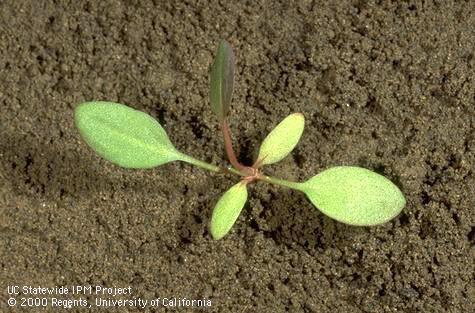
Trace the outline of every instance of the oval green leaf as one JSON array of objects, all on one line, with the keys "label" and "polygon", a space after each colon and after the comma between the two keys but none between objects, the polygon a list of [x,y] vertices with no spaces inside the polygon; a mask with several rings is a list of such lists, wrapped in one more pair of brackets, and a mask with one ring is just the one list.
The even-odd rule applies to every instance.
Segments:
[{"label": "oval green leaf", "polygon": [[129,168],[151,168],[171,161],[178,160],[180,154],[173,146],[164,130],[158,122],[147,114],[122,104],[98,101],[82,103],[75,108],[75,124],[82,137],[91,148],[103,158],[122,167]]},{"label": "oval green leaf", "polygon": [[303,183],[301,189],[318,209],[328,216],[336,220],[347,224],[361,226],[370,226],[384,223],[390,220],[399,214],[405,205],[405,200],[404,196],[397,186],[388,179],[383,176],[369,170],[358,167],[344,167],[336,167],[326,170]]},{"label": "oval green leaf", "polygon": [[300,113],[293,113],[278,124],[264,140],[260,148],[258,159],[262,165],[271,164],[278,162],[284,158],[294,149],[301,137],[304,127],[304,116]]},{"label": "oval green leaf", "polygon": [[213,211],[210,224],[210,232],[214,240],[218,240],[224,237],[231,229],[238,217],[244,206],[248,196],[246,184],[243,182],[239,182],[223,194],[216,205]]},{"label": "oval green leaf", "polygon": [[230,44],[223,40],[222,40],[219,45],[215,59],[211,68],[210,81],[210,101],[213,112],[218,115],[218,117],[222,122],[228,113],[232,98],[234,79],[234,55]]}]

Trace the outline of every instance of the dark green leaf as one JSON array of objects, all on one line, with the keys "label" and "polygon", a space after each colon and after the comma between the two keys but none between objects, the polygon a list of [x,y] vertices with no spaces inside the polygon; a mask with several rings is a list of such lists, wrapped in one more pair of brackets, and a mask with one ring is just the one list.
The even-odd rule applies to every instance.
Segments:
[{"label": "dark green leaf", "polygon": [[234,78],[234,55],[231,46],[224,40],[220,42],[214,62],[211,68],[210,87],[210,101],[213,112],[218,115],[218,117],[222,122],[228,113],[232,98]]}]

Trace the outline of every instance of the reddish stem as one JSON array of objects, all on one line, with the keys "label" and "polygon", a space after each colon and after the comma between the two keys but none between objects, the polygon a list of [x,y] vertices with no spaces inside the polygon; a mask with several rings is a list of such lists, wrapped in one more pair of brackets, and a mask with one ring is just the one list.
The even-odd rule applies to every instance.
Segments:
[{"label": "reddish stem", "polygon": [[242,171],[247,167],[243,165],[238,161],[232,145],[232,141],[231,136],[230,129],[225,119],[221,122],[221,126],[223,134],[224,139],[225,149],[227,156],[230,162],[233,167],[240,171]]}]

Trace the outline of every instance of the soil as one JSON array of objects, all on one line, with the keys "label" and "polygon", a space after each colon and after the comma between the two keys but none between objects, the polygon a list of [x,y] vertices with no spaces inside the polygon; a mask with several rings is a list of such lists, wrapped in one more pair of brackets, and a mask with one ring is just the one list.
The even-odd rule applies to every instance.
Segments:
[{"label": "soil", "polygon": [[[91,309],[76,306],[67,312],[167,312],[475,312],[475,128],[475,1],[192,1],[7,1],[0,3],[0,268],[0,312],[36,312],[35,308],[21,306],[22,298],[47,298],[45,313],[66,310],[52,305],[53,298],[90,301]],[[218,124],[208,102],[208,70],[220,38],[229,40],[237,57],[235,90],[230,124],[241,161],[251,163],[261,141],[276,124],[293,111],[305,114],[306,127],[301,141],[290,157],[266,169],[268,174],[301,182],[330,166],[353,165],[368,168],[388,177],[400,187],[408,201],[400,216],[378,227],[353,227],[333,221],[317,211],[302,193],[261,183],[250,186],[248,203],[229,235],[220,241],[213,241],[207,229],[212,209],[220,195],[237,181],[235,177],[213,174],[183,163],[171,163],[152,170],[124,170],[100,158],[81,140],[73,124],[73,108],[82,101],[107,100],[126,104],[157,117],[178,149],[213,164],[226,165]],[[93,286],[131,288],[131,294],[114,296],[92,293],[63,295],[9,294],[10,286],[54,287]],[[135,299],[177,298],[176,307],[96,307],[96,298]],[[211,307],[178,306],[182,298],[211,301]],[[18,304],[9,307],[7,300],[13,297]]]}]

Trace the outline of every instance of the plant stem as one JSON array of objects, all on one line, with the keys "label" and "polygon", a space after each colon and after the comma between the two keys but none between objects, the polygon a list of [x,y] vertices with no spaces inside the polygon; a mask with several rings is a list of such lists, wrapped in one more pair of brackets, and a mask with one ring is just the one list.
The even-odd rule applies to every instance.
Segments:
[{"label": "plant stem", "polygon": [[[220,173],[218,172],[222,172],[231,173],[242,177],[247,175],[235,168],[231,167],[224,168],[194,158],[188,155],[179,152],[180,156],[180,160],[191,164],[210,171]],[[304,191],[302,187],[303,184],[298,182],[294,182],[277,178],[271,176],[261,175],[256,179],[263,181],[274,184],[290,188],[296,190],[300,191]]]},{"label": "plant stem", "polygon": [[296,190],[301,191],[303,191],[302,184],[303,183],[289,181],[273,177],[263,175],[258,179],[270,183],[286,187]]},{"label": "plant stem", "polygon": [[222,170],[221,168],[215,165],[196,159],[188,155],[182,154],[180,160],[202,168],[210,171],[217,172],[221,172]]},{"label": "plant stem", "polygon": [[223,135],[225,147],[225,150],[228,158],[231,164],[235,169],[240,170],[242,170],[246,167],[243,165],[238,161],[232,145],[232,141],[230,129],[226,121],[227,120],[222,120],[221,124]]},{"label": "plant stem", "polygon": [[191,164],[202,168],[213,172],[228,172],[232,173],[236,175],[242,176],[243,174],[237,170],[231,167],[225,168],[220,167],[213,164],[208,163],[194,158],[188,155],[181,153],[180,154],[180,160]]},{"label": "plant stem", "polygon": [[245,176],[245,174],[241,172],[230,166],[230,167],[225,168],[224,171],[226,171],[242,177],[243,176]]}]

